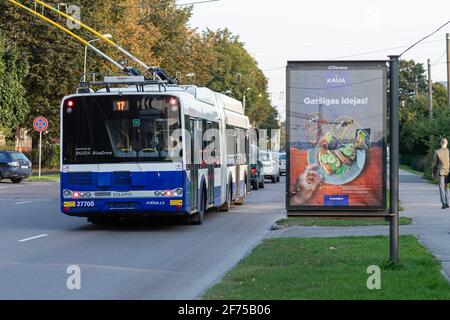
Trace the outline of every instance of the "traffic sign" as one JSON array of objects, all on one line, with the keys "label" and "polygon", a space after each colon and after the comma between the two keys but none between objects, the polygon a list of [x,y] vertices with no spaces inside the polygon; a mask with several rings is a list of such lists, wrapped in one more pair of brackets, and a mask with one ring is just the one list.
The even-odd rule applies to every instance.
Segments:
[{"label": "traffic sign", "polygon": [[48,127],[48,121],[45,117],[41,116],[34,118],[33,125],[35,131],[39,132],[39,180],[41,177],[41,171],[42,153],[42,132],[44,132]]},{"label": "traffic sign", "polygon": [[48,126],[48,121],[45,117],[39,116],[40,117],[36,117],[33,122],[34,129],[38,132],[42,132],[46,130],[47,130]]}]

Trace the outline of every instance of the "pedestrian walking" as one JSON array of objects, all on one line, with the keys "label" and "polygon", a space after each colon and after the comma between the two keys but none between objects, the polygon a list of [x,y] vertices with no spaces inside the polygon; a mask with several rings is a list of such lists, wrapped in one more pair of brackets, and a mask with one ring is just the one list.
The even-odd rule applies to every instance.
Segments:
[{"label": "pedestrian walking", "polygon": [[440,194],[442,205],[442,209],[446,209],[449,208],[448,182],[448,177],[450,169],[450,155],[448,147],[448,140],[444,138],[441,142],[441,149],[436,150],[434,154],[433,163],[433,178],[439,180],[439,184]]}]

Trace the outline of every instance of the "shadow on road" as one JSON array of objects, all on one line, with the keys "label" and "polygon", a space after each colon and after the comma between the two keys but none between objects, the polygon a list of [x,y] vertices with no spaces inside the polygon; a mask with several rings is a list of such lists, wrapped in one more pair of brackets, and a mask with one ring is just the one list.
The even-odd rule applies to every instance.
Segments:
[{"label": "shadow on road", "polygon": [[[138,231],[147,232],[152,231],[157,232],[179,231],[180,227],[195,228],[201,228],[202,226],[191,225],[187,224],[185,218],[180,216],[174,217],[168,217],[150,216],[152,217],[140,218],[125,218],[106,224],[93,224],[89,223],[85,220],[85,224],[76,228],[72,228],[68,231],[73,231],[77,232],[81,231],[94,232],[102,231],[121,232],[140,232]],[[205,223],[211,222],[212,219],[217,218],[223,213],[215,211],[211,211],[207,213]]]}]

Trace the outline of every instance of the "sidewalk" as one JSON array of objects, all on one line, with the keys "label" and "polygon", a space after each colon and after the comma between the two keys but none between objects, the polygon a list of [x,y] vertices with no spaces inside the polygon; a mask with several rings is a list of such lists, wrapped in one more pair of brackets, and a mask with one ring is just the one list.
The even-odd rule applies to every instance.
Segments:
[{"label": "sidewalk", "polygon": [[[425,246],[432,252],[435,257],[441,261],[443,269],[448,279],[450,279],[450,209],[444,210],[441,209],[438,187],[429,183],[417,175],[400,170],[400,198],[401,204],[405,211],[400,215],[412,218],[414,223],[409,226],[400,226],[400,233],[403,235],[416,235]],[[369,227],[292,227],[282,230],[274,231],[270,237],[300,237],[304,238],[321,237],[364,236],[385,235],[389,234],[389,226],[371,226]]]}]

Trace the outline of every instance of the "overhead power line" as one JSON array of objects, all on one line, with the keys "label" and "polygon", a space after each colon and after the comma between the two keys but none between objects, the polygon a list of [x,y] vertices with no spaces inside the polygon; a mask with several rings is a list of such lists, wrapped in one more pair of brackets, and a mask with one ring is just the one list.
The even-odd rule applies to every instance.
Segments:
[{"label": "overhead power line", "polygon": [[420,43],[425,40],[432,36],[438,32],[442,29],[449,24],[450,24],[450,20],[448,21],[442,25],[437,29],[428,35],[422,38],[418,41],[414,43],[414,44],[410,46],[404,51],[399,55],[400,57]]},{"label": "overhead power line", "polygon": [[177,6],[189,6],[199,4],[203,4],[213,2],[217,2],[221,0],[205,0],[203,1],[199,1],[191,2],[187,3],[177,4]]}]

